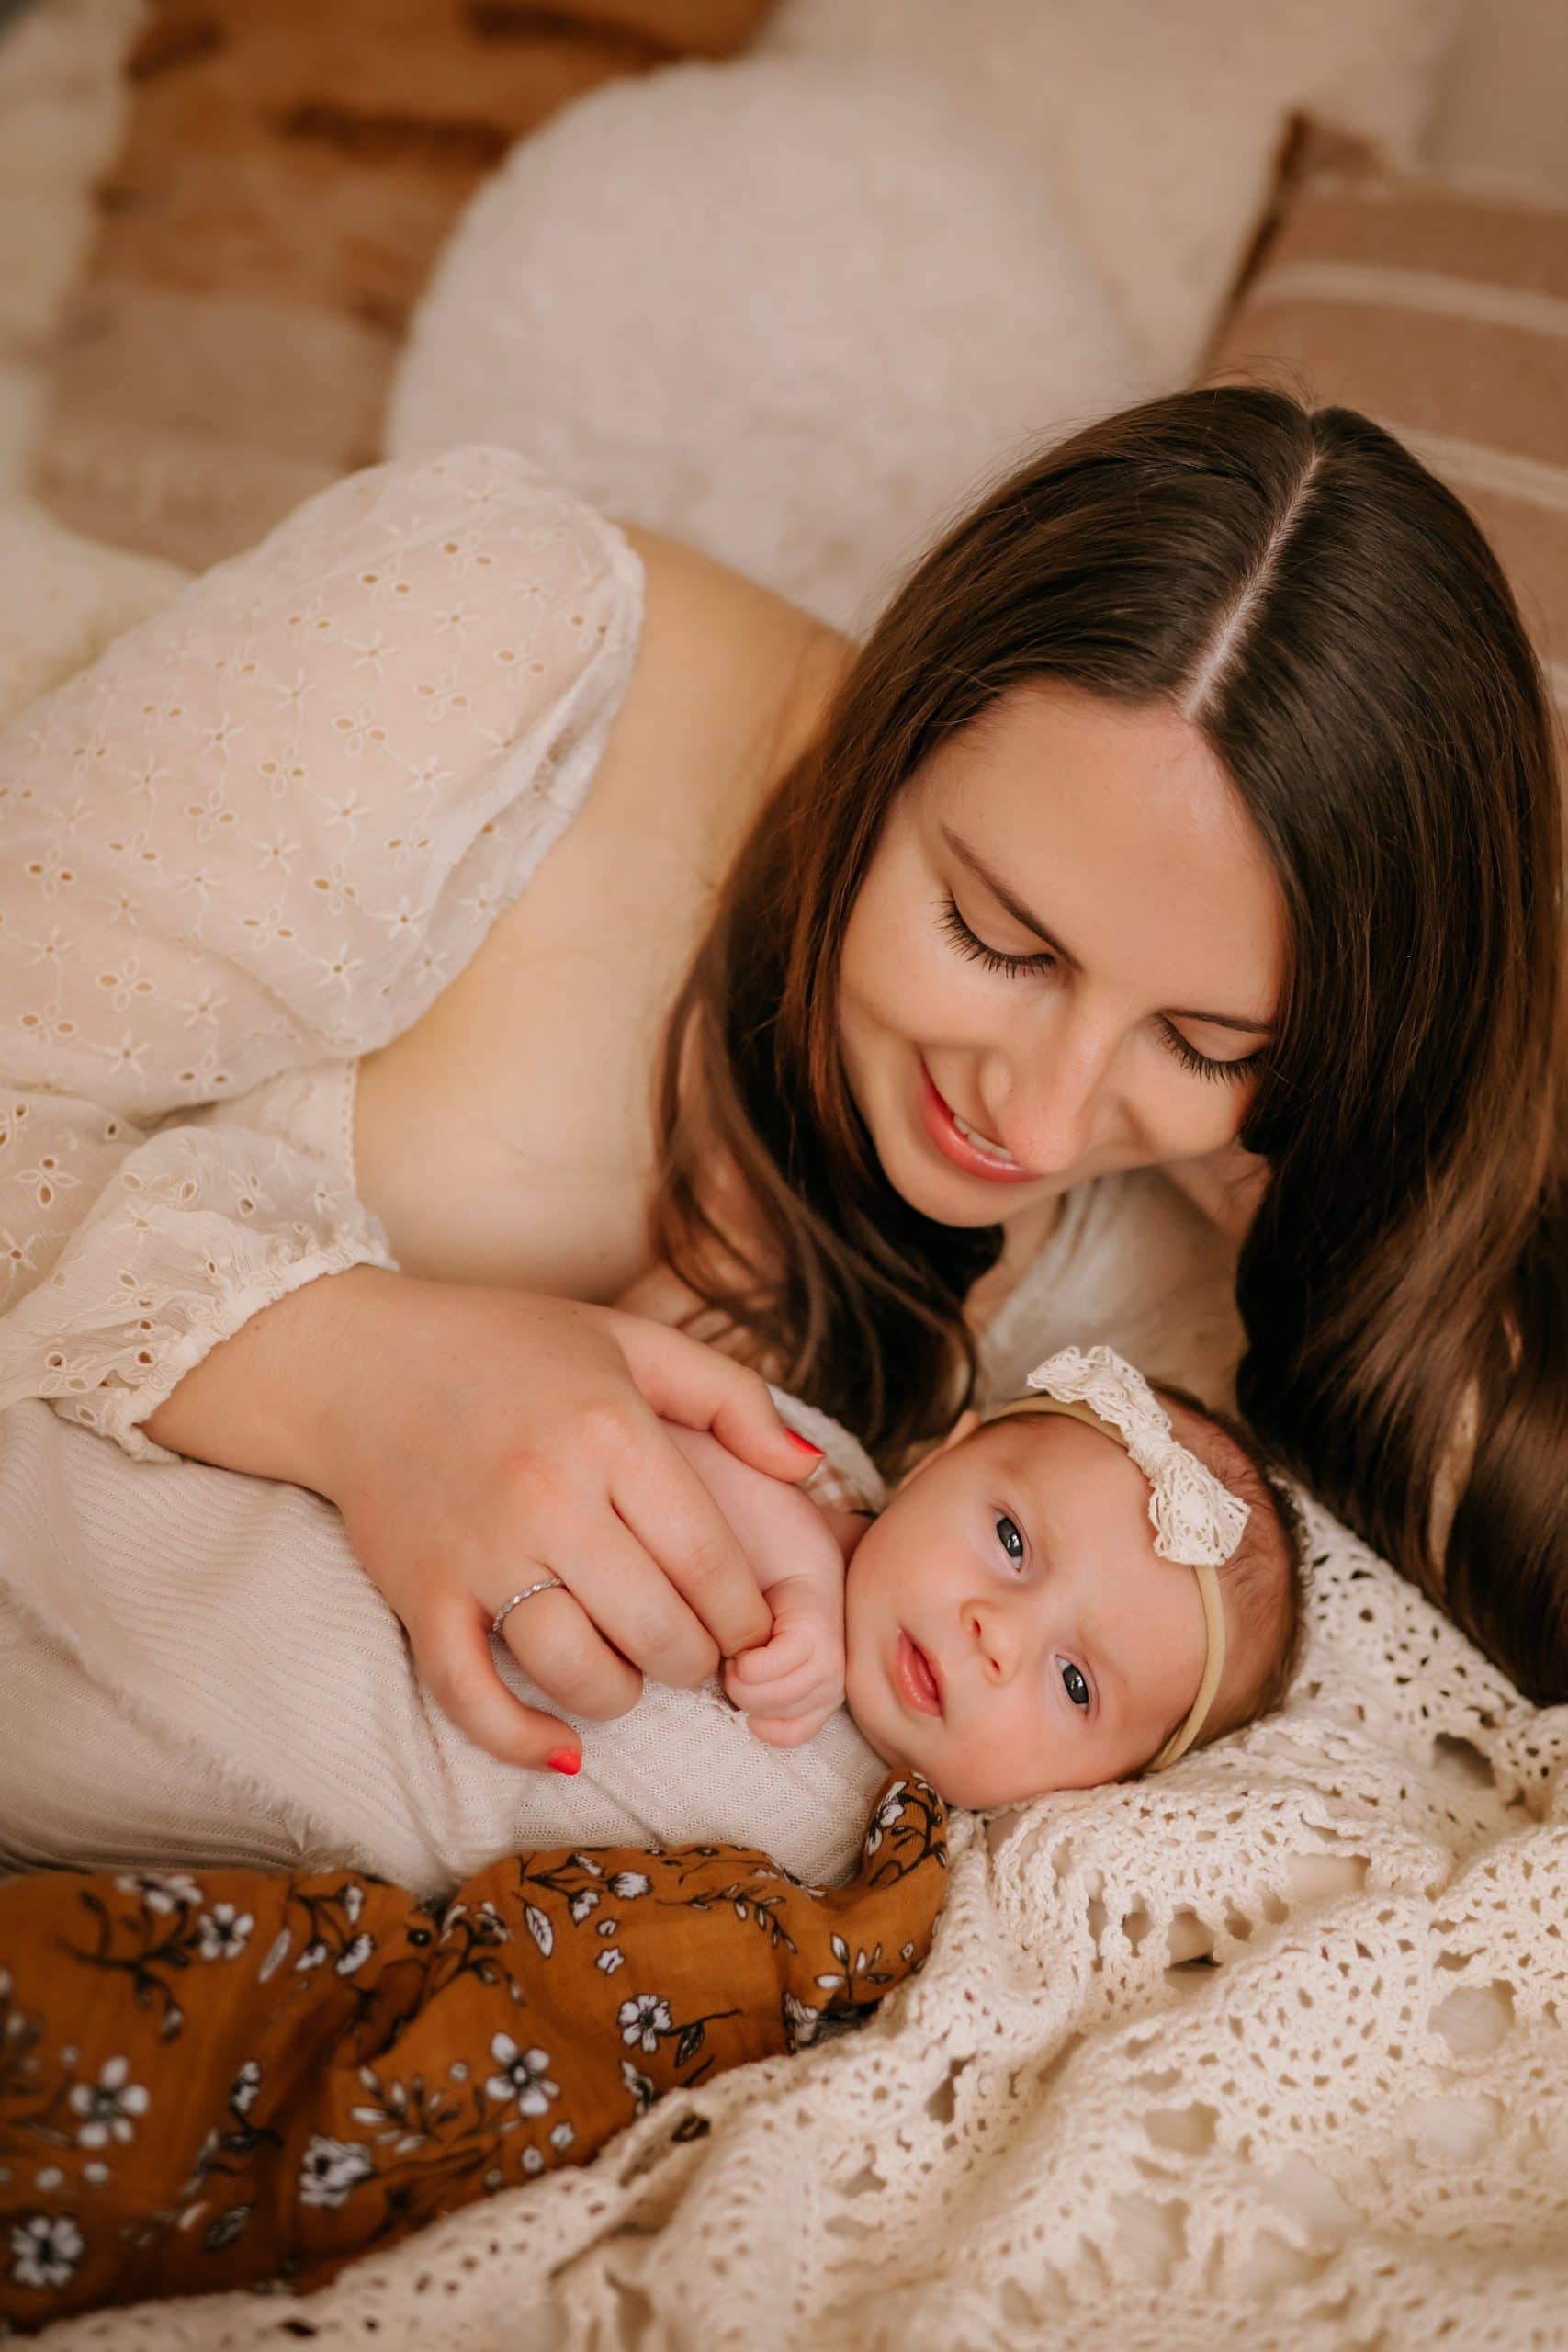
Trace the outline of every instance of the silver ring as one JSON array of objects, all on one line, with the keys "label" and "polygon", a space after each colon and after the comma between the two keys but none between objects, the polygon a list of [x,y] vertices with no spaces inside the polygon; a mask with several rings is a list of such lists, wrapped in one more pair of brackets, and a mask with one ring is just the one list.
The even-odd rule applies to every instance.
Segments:
[{"label": "silver ring", "polygon": [[510,1612],[526,1600],[551,1589],[563,1589],[562,1580],[553,1576],[548,1576],[512,1595],[493,1615],[491,1630],[493,1637],[501,1634],[504,1621]]}]

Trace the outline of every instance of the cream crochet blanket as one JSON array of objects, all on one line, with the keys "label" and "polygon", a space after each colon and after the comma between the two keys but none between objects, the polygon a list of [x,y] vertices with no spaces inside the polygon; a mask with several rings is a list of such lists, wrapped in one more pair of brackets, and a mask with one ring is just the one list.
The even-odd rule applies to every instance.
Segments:
[{"label": "cream crochet blanket", "polygon": [[865,2030],[670,2098],[582,2173],[561,2173],[467,2211],[299,2304],[240,2297],[114,2312],[49,2331],[50,2346],[220,2352],[293,2343],[302,2316],[317,2346],[547,2352],[875,2352],[1092,2345],[1159,2352],[1245,2340],[1252,2352],[1399,2351],[1437,2338],[1470,2352],[1556,2352],[1568,2335],[1568,1939],[1567,1710],[1532,1710],[1389,1571],[1314,1511],[1308,1655],[1287,1711],[1149,1782],[1044,1799],[989,1826],[961,1824],[951,1894],[931,1963]]}]

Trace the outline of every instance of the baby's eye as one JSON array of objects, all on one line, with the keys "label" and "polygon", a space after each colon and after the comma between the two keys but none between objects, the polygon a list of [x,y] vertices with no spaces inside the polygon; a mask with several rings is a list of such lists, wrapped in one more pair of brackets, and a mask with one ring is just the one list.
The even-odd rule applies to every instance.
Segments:
[{"label": "baby's eye", "polygon": [[996,1519],[996,1530],[1000,1544],[1011,1563],[1016,1566],[1022,1565],[1025,1555],[1025,1547],[1022,1536],[1015,1522],[1004,1513]]},{"label": "baby's eye", "polygon": [[1087,1709],[1089,1703],[1089,1692],[1086,1679],[1077,1666],[1066,1659],[1057,1659],[1063,1684],[1070,1702],[1077,1708]]}]

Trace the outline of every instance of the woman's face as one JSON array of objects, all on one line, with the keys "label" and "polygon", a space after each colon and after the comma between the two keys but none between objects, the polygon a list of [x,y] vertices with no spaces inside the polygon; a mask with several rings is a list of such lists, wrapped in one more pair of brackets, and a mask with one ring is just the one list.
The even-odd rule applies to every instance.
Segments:
[{"label": "woman's face", "polygon": [[851,1087],[889,1182],[913,1207],[943,1225],[976,1227],[1015,1216],[1084,1180],[1118,1170],[1202,1159],[1234,1141],[1251,1099],[1280,992],[1287,934],[1283,904],[1262,845],[1224,772],[1196,729],[1165,706],[1128,709],[1052,682],[1014,690],[930,758],[896,803],[846,931],[841,969],[840,1033]]}]

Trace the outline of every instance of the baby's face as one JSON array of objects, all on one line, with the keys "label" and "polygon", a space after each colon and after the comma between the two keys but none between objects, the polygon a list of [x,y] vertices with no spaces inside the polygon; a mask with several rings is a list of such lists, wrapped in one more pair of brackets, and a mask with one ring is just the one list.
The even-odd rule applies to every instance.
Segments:
[{"label": "baby's face", "polygon": [[850,1565],[846,1591],[847,1702],[863,1736],[893,1766],[916,1770],[953,1804],[986,1808],[1054,1790],[1109,1783],[1144,1766],[1192,1705],[1206,1659],[1202,1603],[1193,1572],[1154,1553],[1147,1483],[1120,1445],[1079,1422],[1053,1416],[1001,1419],[926,1461],[862,1538]]}]

